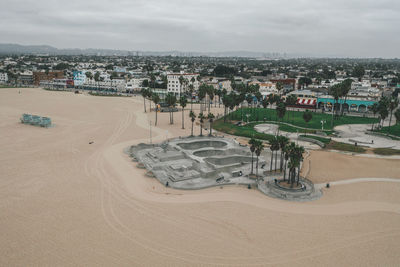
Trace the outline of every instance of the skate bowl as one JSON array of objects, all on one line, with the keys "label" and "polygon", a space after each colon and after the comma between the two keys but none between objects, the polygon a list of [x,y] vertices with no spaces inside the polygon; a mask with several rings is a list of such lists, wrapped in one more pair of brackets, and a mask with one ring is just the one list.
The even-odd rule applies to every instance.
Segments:
[{"label": "skate bowl", "polygon": [[220,148],[226,147],[227,145],[227,143],[222,141],[206,140],[202,141],[198,141],[183,143],[178,143],[177,145],[183,149],[188,150],[194,150],[207,147]]},{"label": "skate bowl", "polygon": [[225,151],[221,150],[201,150],[193,152],[193,155],[200,157],[207,157],[216,156],[225,155],[226,153]]},{"label": "skate bowl", "polygon": [[238,155],[238,156],[221,157],[217,158],[215,157],[205,158],[205,161],[212,164],[221,166],[226,165],[238,164],[251,163],[251,157],[243,156]]}]

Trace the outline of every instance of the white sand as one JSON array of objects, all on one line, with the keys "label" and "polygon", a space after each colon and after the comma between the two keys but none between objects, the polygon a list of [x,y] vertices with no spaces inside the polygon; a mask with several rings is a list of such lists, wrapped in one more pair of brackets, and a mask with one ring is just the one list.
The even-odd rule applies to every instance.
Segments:
[{"label": "white sand", "polygon": [[[121,150],[131,144],[149,141],[148,119],[154,120],[154,112],[143,114],[142,98],[105,98],[61,92],[51,92],[38,89],[21,89],[22,95],[15,89],[0,89],[0,249],[0,266],[33,266],[94,265],[115,266],[228,265],[337,266],[400,265],[400,183],[370,182],[337,186],[325,191],[322,199],[309,203],[295,203],[272,199],[256,191],[237,186],[193,191],[182,191],[166,188],[153,179],[144,176],[144,170],[139,170]],[[353,158],[334,153],[312,161],[311,178],[323,173],[321,169],[345,161],[340,168],[332,168],[334,175],[315,179],[323,183],[324,179],[357,178],[368,164],[374,170],[375,158],[352,164]],[[186,113],[186,130],[181,130],[181,113],[175,114],[175,125],[169,125],[167,113],[159,113],[159,128],[153,128],[153,142],[190,133],[190,123]],[[55,127],[48,129],[19,124],[19,117],[23,112],[52,117]],[[397,168],[397,165],[383,160],[376,166],[380,168]],[[379,172],[381,176],[372,173],[370,177],[400,178],[385,172]]]}]

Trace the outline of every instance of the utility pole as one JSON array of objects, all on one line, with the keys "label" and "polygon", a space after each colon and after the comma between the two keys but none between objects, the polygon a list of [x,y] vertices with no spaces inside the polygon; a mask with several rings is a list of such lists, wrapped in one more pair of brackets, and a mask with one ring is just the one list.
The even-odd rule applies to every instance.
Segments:
[{"label": "utility pole", "polygon": [[150,144],[152,144],[152,135],[151,124],[151,120],[149,121],[150,131]]}]

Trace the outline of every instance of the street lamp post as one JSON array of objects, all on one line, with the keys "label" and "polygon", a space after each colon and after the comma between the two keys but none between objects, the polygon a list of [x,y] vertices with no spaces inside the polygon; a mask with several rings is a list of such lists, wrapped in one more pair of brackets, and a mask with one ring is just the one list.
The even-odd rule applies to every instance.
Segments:
[{"label": "street lamp post", "polygon": [[151,124],[151,120],[149,121],[150,131],[150,144],[152,144],[152,135]]},{"label": "street lamp post", "polygon": [[325,120],[321,120],[322,132],[324,129],[324,123],[326,123],[326,121]]}]

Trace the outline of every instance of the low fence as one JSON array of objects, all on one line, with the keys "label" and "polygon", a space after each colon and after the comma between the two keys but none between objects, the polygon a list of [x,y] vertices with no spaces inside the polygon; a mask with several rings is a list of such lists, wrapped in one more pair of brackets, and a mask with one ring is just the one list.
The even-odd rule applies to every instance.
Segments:
[{"label": "low fence", "polygon": [[52,123],[50,118],[46,117],[43,117],[35,115],[27,114],[23,114],[20,119],[21,121],[21,123],[28,124],[36,126],[46,127],[46,128],[51,126]]},{"label": "low fence", "polygon": [[298,140],[303,141],[304,141],[316,144],[321,147],[324,148],[325,146],[325,144],[324,143],[320,141],[315,139],[302,136],[300,136],[299,135]]}]

